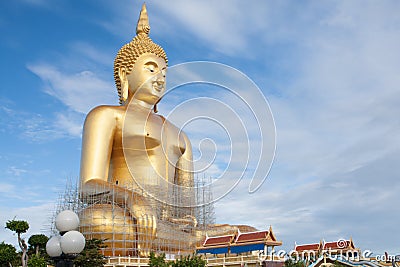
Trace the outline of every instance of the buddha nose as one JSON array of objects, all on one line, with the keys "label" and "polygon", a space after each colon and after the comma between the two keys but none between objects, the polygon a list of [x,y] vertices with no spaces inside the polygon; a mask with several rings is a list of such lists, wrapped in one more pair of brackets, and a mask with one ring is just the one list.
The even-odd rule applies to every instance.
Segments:
[{"label": "buddha nose", "polygon": [[156,81],[157,85],[162,85],[166,82],[165,81],[164,77],[160,78],[159,77]]},{"label": "buddha nose", "polygon": [[161,71],[157,76],[157,77],[156,81],[157,85],[161,85],[165,83],[165,76]]}]

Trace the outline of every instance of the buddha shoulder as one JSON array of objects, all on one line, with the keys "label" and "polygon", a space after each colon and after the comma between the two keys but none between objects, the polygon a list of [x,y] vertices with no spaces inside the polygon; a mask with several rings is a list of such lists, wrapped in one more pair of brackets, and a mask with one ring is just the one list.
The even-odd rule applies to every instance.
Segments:
[{"label": "buddha shoulder", "polygon": [[113,106],[104,105],[93,108],[87,115],[85,121],[85,128],[96,125],[104,125],[104,127],[109,127],[118,124],[118,123],[122,118],[125,111],[122,106]]}]

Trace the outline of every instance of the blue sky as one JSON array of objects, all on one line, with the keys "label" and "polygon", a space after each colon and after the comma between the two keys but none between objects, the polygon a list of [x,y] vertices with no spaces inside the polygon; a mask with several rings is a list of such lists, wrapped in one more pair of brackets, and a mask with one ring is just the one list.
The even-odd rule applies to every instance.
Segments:
[{"label": "blue sky", "polygon": [[[149,1],[147,5],[151,27],[151,38],[166,49],[170,65],[197,60],[220,62],[240,70],[255,82],[268,100],[275,119],[277,136],[276,158],[267,180],[256,193],[248,195],[245,182],[240,184],[235,190],[216,204],[217,222],[236,224],[248,224],[264,229],[272,225],[278,238],[284,242],[283,248],[291,249],[294,244],[353,237],[355,244],[378,254],[387,251],[398,254],[400,188],[398,163],[400,159],[400,49],[400,3],[396,1],[231,1]],[[31,227],[30,234],[40,232],[48,221],[58,196],[69,178],[75,179],[79,174],[81,128],[86,112],[99,104],[118,104],[117,96],[113,80],[113,60],[119,48],[133,37],[141,2],[129,0],[111,1],[19,0],[0,2],[1,93],[0,98],[0,225],[13,218],[29,220]],[[0,229],[0,241],[14,242],[15,238],[7,229]],[[160,105],[161,110],[171,106],[174,102],[166,98]],[[217,167],[209,172],[220,171]]]}]

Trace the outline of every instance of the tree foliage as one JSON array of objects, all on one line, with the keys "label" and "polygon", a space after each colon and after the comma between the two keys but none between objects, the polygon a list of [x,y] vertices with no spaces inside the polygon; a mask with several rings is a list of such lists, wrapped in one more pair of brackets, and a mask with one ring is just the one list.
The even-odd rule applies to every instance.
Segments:
[{"label": "tree foliage", "polygon": [[49,238],[46,235],[42,234],[35,234],[37,235],[33,235],[28,239],[28,243],[35,251],[35,253],[38,257],[39,256],[39,252],[41,248],[43,252]]},{"label": "tree foliage", "polygon": [[205,267],[206,265],[206,261],[199,256],[194,254],[193,255],[181,256],[180,259],[176,260],[177,261],[172,262],[171,266],[174,267]]},{"label": "tree foliage", "polygon": [[43,257],[36,255],[32,255],[29,259],[27,263],[28,267],[46,267],[47,265],[46,259]]},{"label": "tree foliage", "polygon": [[150,253],[149,266],[152,267],[205,267],[206,265],[206,261],[199,256],[195,255],[182,256],[178,259],[170,263],[166,262],[165,258],[165,254],[160,254],[162,255],[157,256],[152,252]]},{"label": "tree foliage", "polygon": [[26,232],[29,228],[29,226],[28,222],[24,221],[16,220],[8,220],[6,224],[6,228],[17,233],[17,234],[21,234]]},{"label": "tree foliage", "polygon": [[17,257],[17,253],[15,247],[9,244],[5,244],[3,241],[1,244],[0,242],[0,265],[1,267],[10,266],[11,263],[14,262]]},{"label": "tree foliage", "polygon": [[168,265],[165,259],[165,255],[164,253],[160,254],[162,255],[156,256],[154,252],[150,252],[149,263],[149,267],[168,267]]},{"label": "tree foliage", "polygon": [[25,267],[27,266],[28,257],[27,252],[27,245],[24,239],[21,238],[21,234],[26,232],[29,228],[29,226],[28,222],[13,219],[6,222],[6,228],[16,233],[17,233],[19,246],[22,252],[21,259],[22,266]]},{"label": "tree foliage", "polygon": [[104,256],[101,254],[100,249],[106,247],[104,244],[103,240],[97,239],[89,239],[91,240],[86,240],[85,248],[84,249],[78,256],[74,261],[75,266],[82,267],[99,267],[103,266],[106,262]]},{"label": "tree foliage", "polygon": [[346,267],[346,265],[340,262],[336,261],[333,263],[334,267]]},{"label": "tree foliage", "polygon": [[284,267],[306,267],[306,266],[305,262],[300,260],[296,261],[289,258],[289,259],[286,260],[285,263]]}]

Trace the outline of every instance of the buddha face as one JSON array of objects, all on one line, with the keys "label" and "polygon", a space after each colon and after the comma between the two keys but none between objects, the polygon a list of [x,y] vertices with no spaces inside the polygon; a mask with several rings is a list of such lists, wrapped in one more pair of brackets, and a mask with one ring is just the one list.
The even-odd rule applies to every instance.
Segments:
[{"label": "buddha face", "polygon": [[167,65],[164,59],[155,55],[156,54],[147,53],[140,56],[135,63],[134,66],[129,75],[126,75],[125,83],[127,81],[129,85],[129,96],[133,95],[133,98],[139,100],[146,102],[148,104],[152,105],[156,104],[165,91],[165,87],[166,81],[165,82]]}]

